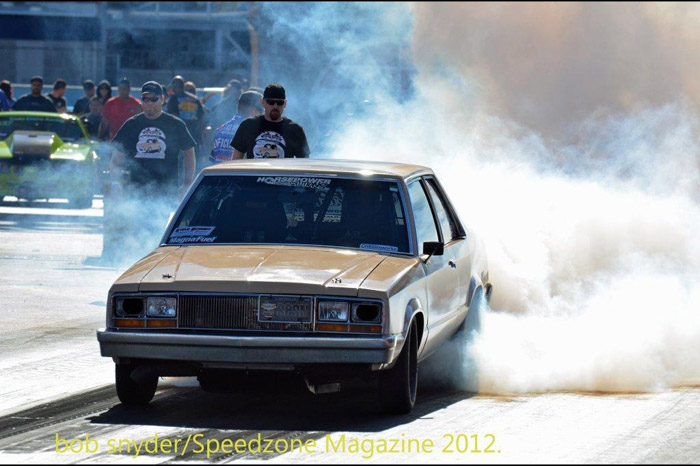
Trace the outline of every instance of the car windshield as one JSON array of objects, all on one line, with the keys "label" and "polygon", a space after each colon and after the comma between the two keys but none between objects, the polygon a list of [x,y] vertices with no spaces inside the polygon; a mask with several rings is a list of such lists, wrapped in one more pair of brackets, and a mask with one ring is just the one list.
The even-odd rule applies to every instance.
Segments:
[{"label": "car windshield", "polygon": [[409,253],[406,218],[398,183],[389,181],[348,179],[300,176],[205,176],[180,214],[167,240],[167,244],[247,244],[251,243],[316,245],[346,247],[383,252]]},{"label": "car windshield", "polygon": [[29,116],[7,116],[5,117],[0,117],[0,139],[5,139],[17,130],[42,131],[55,133],[63,142],[74,142],[83,137],[81,129],[77,122],[72,119],[57,117]]}]

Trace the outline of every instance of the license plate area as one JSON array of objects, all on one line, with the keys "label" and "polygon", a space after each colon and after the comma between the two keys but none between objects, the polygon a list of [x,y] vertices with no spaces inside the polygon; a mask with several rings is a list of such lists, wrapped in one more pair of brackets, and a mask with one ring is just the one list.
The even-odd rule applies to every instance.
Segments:
[{"label": "license plate area", "polygon": [[261,295],[259,299],[258,308],[258,321],[263,322],[296,323],[310,323],[312,318],[313,302],[312,297],[298,296]]}]

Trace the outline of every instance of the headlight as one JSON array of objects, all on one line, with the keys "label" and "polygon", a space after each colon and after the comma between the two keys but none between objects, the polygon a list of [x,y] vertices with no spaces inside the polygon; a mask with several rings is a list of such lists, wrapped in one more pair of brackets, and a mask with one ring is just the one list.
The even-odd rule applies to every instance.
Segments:
[{"label": "headlight", "polygon": [[173,297],[147,297],[147,316],[152,317],[177,317],[177,299]]},{"label": "headlight", "polygon": [[342,301],[319,301],[318,312],[318,319],[324,321],[328,321],[347,322],[348,319],[349,303]]},{"label": "headlight", "polygon": [[144,302],[143,298],[129,297],[115,299],[115,314],[119,317],[142,317],[144,310]]},{"label": "headlight", "polygon": [[374,303],[352,303],[352,322],[359,323],[380,323],[382,315],[381,312],[381,305]]}]

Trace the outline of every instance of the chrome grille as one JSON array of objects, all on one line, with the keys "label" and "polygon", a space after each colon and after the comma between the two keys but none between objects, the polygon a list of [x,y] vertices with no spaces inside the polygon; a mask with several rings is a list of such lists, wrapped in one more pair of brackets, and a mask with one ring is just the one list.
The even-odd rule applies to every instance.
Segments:
[{"label": "chrome grille", "polygon": [[258,318],[258,296],[227,296],[205,295],[180,295],[178,312],[179,318],[179,328],[188,329],[237,330],[312,331],[312,323],[294,323],[260,322]]}]

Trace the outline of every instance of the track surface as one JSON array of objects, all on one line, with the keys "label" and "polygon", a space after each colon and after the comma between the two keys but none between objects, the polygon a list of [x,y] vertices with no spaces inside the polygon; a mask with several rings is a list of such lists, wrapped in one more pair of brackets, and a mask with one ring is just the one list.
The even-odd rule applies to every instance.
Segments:
[{"label": "track surface", "polygon": [[[491,396],[451,391],[434,383],[421,382],[417,406],[410,416],[384,417],[371,393],[360,388],[332,395],[312,396],[296,378],[250,380],[230,393],[216,394],[201,392],[193,379],[161,379],[155,400],[146,408],[126,408],[119,403],[113,388],[113,362],[100,356],[94,330],[103,325],[107,289],[123,269],[104,267],[87,258],[100,255],[102,239],[101,201],[96,199],[92,209],[70,210],[55,202],[26,206],[11,202],[0,203],[0,413],[0,463],[73,463],[84,462],[117,463],[143,462],[154,463],[205,461],[220,463],[243,461],[337,463],[380,462],[435,463],[577,462],[700,463],[700,389],[692,387],[647,394],[548,393],[519,396]],[[289,453],[291,443],[304,445]],[[234,450],[234,441],[245,447]]]}]

